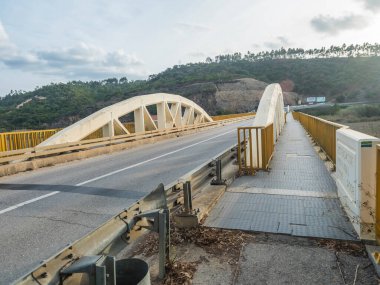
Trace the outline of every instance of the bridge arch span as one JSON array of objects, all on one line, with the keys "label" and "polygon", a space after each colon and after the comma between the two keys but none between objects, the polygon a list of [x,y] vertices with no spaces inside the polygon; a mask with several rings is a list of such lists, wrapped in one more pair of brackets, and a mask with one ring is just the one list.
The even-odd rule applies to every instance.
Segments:
[{"label": "bridge arch span", "polygon": [[[136,96],[109,106],[98,111],[60,131],[43,142],[38,146],[45,146],[73,142],[80,141],[96,131],[102,128],[103,137],[111,137],[117,134],[129,134],[130,132],[119,119],[133,112],[135,133],[153,130],[162,130],[175,127],[180,127],[213,121],[211,117],[206,113],[204,109],[192,101],[179,95],[164,93],[155,93],[146,95]],[[146,107],[156,105],[156,119],[151,114]]]}]

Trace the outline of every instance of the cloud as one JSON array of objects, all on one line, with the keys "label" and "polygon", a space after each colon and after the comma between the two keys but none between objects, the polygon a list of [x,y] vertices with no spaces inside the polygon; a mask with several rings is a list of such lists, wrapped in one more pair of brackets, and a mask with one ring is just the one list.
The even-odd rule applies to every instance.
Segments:
[{"label": "cloud", "polygon": [[95,77],[128,76],[141,78],[147,76],[148,72],[145,69],[143,61],[138,58],[135,54],[128,54],[122,49],[115,51],[107,51],[99,47],[82,43],[72,47],[46,50],[33,50],[25,51],[19,48],[11,42],[1,22],[0,23],[0,62],[9,68],[23,71],[27,71],[39,74],[48,75],[57,75],[66,78],[91,78]]},{"label": "cloud", "polygon": [[380,11],[380,0],[357,0],[360,2],[364,3],[365,8],[374,12]]},{"label": "cloud", "polygon": [[177,22],[173,28],[173,30],[177,33],[182,36],[188,36],[189,33],[197,33],[209,31],[210,29],[208,26],[196,24],[191,23]]},{"label": "cloud", "polygon": [[324,33],[332,35],[336,35],[345,30],[358,30],[363,29],[369,25],[368,21],[366,17],[361,15],[349,15],[341,17],[334,17],[327,15],[320,15],[311,20],[311,25],[317,32]]},{"label": "cloud", "polygon": [[207,55],[205,53],[201,52],[193,51],[195,52],[192,52],[188,53],[188,56],[196,58],[206,58]]},{"label": "cloud", "polygon": [[289,46],[291,44],[287,38],[282,36],[278,36],[274,41],[266,42],[264,42],[264,46],[267,48],[272,49],[280,49],[278,48]]},{"label": "cloud", "polygon": [[177,24],[176,22],[176,26],[182,29],[194,31],[205,31],[210,30],[210,28],[204,25],[195,24],[191,23],[178,22]]},{"label": "cloud", "polygon": [[7,42],[9,38],[0,20],[0,45],[2,45],[2,43]]},{"label": "cloud", "polygon": [[0,61],[6,66],[12,69],[32,72],[45,75],[58,75],[67,78],[82,78],[105,77],[125,75],[133,77],[144,77],[149,74],[145,69],[143,61],[138,58],[135,54],[128,54],[122,49],[115,51],[107,51],[101,48],[81,43],[73,47],[49,50],[44,50],[24,51],[18,48],[10,42],[3,26],[0,26]]}]

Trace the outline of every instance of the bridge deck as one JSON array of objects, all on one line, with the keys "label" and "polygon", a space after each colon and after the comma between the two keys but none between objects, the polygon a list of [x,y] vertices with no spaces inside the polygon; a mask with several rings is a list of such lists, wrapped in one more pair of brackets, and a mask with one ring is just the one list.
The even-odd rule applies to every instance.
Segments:
[{"label": "bridge deck", "polygon": [[337,196],[336,184],[323,162],[313,148],[302,126],[290,116],[288,116],[286,125],[277,143],[273,159],[270,166],[271,172],[259,172],[254,177],[246,176],[236,179],[221,199],[211,212],[205,223],[206,226],[224,228],[287,234],[298,236],[316,237],[349,240],[358,239],[352,226],[344,212]]}]

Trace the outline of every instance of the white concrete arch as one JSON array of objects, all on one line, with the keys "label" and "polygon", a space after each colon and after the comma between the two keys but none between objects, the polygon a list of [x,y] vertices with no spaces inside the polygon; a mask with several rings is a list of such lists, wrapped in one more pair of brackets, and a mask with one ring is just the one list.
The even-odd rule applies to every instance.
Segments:
[{"label": "white concrete arch", "polygon": [[[103,132],[103,137],[110,137],[115,135],[115,131],[120,134],[129,134],[129,132],[120,121],[119,118],[133,112],[136,133],[153,130],[163,130],[168,128],[185,126],[207,122],[213,122],[212,118],[198,105],[190,100],[178,95],[163,93],[156,93],[154,94],[144,95],[133,97],[102,109],[64,129],[57,133],[40,144],[39,146],[45,146],[79,141],[96,131],[102,128]],[[157,120],[154,120],[148,111],[146,106],[156,105],[157,111]]]},{"label": "white concrete arch", "polygon": [[274,140],[276,141],[281,132],[283,128],[285,123],[285,119],[284,104],[283,95],[281,86],[277,83],[274,83],[267,86],[264,92],[260,101],[259,105],[253,125],[257,127],[265,127],[273,123]]}]

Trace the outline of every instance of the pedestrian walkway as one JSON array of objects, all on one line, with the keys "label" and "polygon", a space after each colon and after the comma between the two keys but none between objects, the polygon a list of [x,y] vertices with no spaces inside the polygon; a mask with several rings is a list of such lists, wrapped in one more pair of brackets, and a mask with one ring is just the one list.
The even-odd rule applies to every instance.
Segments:
[{"label": "pedestrian walkway", "polygon": [[336,184],[323,162],[315,151],[306,133],[300,124],[288,114],[287,122],[275,148],[275,152],[271,162],[269,172],[259,172],[254,176],[244,176],[235,180],[211,212],[205,223],[206,226],[212,227],[276,233],[287,234],[297,236],[315,237],[348,240],[356,240],[357,237],[350,222],[342,209],[341,204],[337,196]]}]

